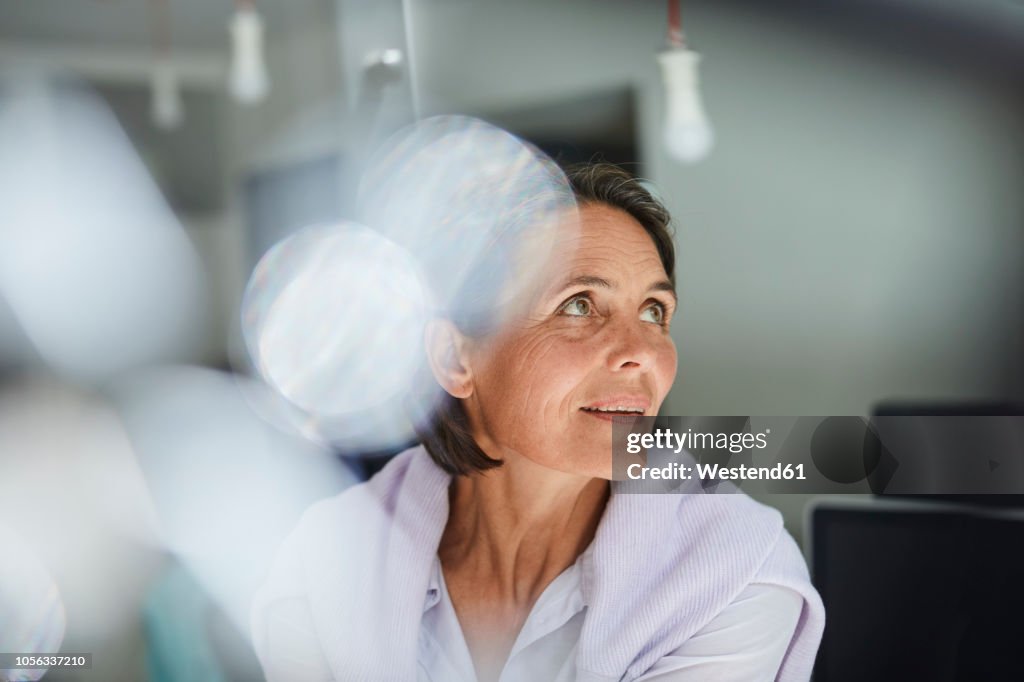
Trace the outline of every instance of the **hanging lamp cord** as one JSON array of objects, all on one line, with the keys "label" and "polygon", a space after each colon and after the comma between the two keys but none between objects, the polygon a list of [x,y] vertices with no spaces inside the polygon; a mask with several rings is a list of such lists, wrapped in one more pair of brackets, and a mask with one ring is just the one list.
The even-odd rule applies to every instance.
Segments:
[{"label": "hanging lamp cord", "polygon": [[685,38],[682,29],[681,23],[680,0],[668,0],[668,29],[667,40],[670,48],[679,49],[685,49]]}]

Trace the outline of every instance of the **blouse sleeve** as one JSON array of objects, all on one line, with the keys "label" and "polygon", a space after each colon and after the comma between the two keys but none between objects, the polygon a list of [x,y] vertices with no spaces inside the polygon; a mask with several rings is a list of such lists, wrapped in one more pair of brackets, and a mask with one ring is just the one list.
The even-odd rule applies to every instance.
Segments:
[{"label": "blouse sleeve", "polygon": [[635,682],[769,682],[774,680],[792,639],[803,607],[803,598],[795,591],[775,585],[751,584],[723,611],[678,648],[660,660]]},{"label": "blouse sleeve", "polygon": [[312,682],[325,682],[334,679],[316,630],[313,613],[304,585],[299,535],[296,530],[285,541],[280,549],[267,579],[254,596],[250,623],[253,647],[268,682],[290,682],[294,680],[308,680]]},{"label": "blouse sleeve", "polygon": [[315,632],[312,612],[305,598],[291,597],[276,601],[267,608],[262,641],[266,643],[259,656],[268,682],[300,680],[312,682],[326,682],[334,679]]}]

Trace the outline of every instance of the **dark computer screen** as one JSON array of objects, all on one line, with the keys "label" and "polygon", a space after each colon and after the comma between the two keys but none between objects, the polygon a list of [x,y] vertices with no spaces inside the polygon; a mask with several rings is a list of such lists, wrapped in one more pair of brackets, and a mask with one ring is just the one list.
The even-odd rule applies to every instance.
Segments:
[{"label": "dark computer screen", "polygon": [[931,681],[1024,680],[1024,655],[1020,645],[1024,627],[1024,519],[940,505],[914,509],[865,504],[863,509],[818,507],[812,514],[812,574],[826,606],[827,623],[815,670],[815,682],[842,682],[927,680]]}]

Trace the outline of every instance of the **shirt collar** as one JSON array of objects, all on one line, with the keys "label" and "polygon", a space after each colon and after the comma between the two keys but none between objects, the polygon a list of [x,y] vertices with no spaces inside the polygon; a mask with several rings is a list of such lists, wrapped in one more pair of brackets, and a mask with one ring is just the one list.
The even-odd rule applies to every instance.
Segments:
[{"label": "shirt collar", "polygon": [[[582,583],[588,579],[591,569],[593,543],[591,543],[574,564],[569,567],[553,581],[552,586],[556,595],[560,597],[541,606],[551,606],[557,604],[570,615],[581,610],[587,605]],[[441,599],[441,566],[439,558],[435,556],[432,562],[424,601],[423,614],[437,605]]]},{"label": "shirt collar", "polygon": [[436,556],[432,562],[430,571],[424,604],[423,611],[425,613],[438,604],[441,598],[440,593],[440,581],[441,577],[440,573],[441,569],[440,560]]}]

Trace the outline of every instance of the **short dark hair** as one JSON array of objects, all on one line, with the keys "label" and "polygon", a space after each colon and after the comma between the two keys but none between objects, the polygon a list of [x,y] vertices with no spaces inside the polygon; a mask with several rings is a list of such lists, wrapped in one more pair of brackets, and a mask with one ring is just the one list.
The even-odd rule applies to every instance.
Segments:
[{"label": "short dark hair", "polygon": [[[652,238],[666,273],[674,287],[675,283],[675,251],[668,210],[636,178],[618,166],[602,162],[581,164],[566,168],[566,178],[578,204],[604,204],[623,211],[635,219]],[[418,434],[424,447],[438,466],[451,475],[467,475],[501,466],[502,460],[493,458],[484,453],[472,436],[464,409],[459,400],[441,390],[434,400],[427,400],[430,412],[415,420]],[[427,366],[422,371],[430,377],[424,380],[437,385]],[[457,320],[452,320],[462,331],[467,332]]]}]

